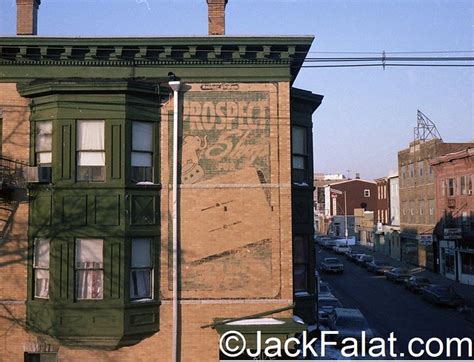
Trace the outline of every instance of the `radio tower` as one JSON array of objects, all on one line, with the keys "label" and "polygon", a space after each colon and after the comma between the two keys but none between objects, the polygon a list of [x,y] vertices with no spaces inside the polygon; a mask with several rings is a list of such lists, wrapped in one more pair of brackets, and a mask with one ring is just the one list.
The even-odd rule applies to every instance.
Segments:
[{"label": "radio tower", "polygon": [[442,138],[435,124],[424,114],[419,110],[417,110],[417,125],[414,129],[414,140],[425,141],[436,138],[442,140]]}]

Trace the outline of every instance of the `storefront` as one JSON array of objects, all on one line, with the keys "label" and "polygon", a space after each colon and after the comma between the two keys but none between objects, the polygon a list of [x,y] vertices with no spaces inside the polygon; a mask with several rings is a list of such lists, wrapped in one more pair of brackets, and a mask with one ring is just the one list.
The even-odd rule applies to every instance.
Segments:
[{"label": "storefront", "polygon": [[463,235],[460,228],[451,228],[449,229],[445,229],[444,234],[445,240],[440,241],[440,273],[450,279],[458,281],[463,284],[474,285],[474,244],[472,239],[467,236]]},{"label": "storefront", "polygon": [[440,240],[440,273],[446,277],[453,280],[457,280],[457,266],[456,259],[457,261],[456,253],[455,240]]}]

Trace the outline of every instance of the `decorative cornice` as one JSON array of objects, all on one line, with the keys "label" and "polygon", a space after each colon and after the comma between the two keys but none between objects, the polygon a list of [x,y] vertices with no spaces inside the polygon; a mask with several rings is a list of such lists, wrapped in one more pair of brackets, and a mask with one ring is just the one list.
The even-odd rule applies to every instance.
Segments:
[{"label": "decorative cornice", "polygon": [[286,37],[223,37],[180,37],[144,38],[54,38],[32,37],[0,37],[0,66],[21,66],[25,65],[42,66],[95,66],[102,67],[127,66],[140,67],[170,65],[206,67],[213,66],[244,66],[249,65],[282,66],[290,66],[293,79],[297,75],[314,38],[308,36]]}]

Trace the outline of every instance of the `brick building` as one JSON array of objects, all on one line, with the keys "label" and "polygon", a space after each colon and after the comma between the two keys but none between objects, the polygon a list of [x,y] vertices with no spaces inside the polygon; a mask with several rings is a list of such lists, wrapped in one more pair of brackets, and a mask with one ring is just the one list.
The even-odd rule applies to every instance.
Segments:
[{"label": "brick building", "polygon": [[389,182],[387,177],[383,177],[374,180],[377,186],[377,198],[376,209],[374,212],[374,246],[375,250],[379,251],[383,251],[385,248],[385,230],[384,226],[388,224],[390,220],[390,195]]},{"label": "brick building", "polygon": [[435,215],[435,193],[434,176],[429,161],[438,156],[464,149],[469,146],[469,143],[445,143],[438,137],[427,141],[417,140],[410,143],[409,148],[399,151],[398,156],[399,189],[400,199],[401,259],[414,265],[422,266],[432,270],[437,270],[437,244],[433,237],[433,233],[437,221]]},{"label": "brick building", "polygon": [[347,209],[347,215],[349,236],[357,235],[363,243],[372,241],[373,227],[373,215],[370,216],[370,228],[367,223],[357,229],[357,225],[356,216],[361,217],[356,213],[373,212],[377,207],[377,190],[376,183],[372,181],[368,181],[357,178],[336,182],[325,186],[325,195],[326,205],[329,205],[328,210],[332,221],[329,228],[336,235],[344,236],[345,232],[345,217]]},{"label": "brick building", "polygon": [[[227,325],[217,320],[269,314],[278,320],[269,325],[258,323],[243,327],[246,331],[260,329],[277,336],[288,336],[303,328],[292,321],[291,304],[296,303],[296,314],[313,323],[315,290],[313,237],[312,136],[312,114],[321,103],[322,96],[291,87],[314,38],[310,37],[272,37],[50,38],[34,37],[39,0],[17,0],[20,33],[34,36],[0,37],[0,107],[2,111],[2,156],[30,166],[27,197],[13,177],[10,186],[16,191],[2,194],[2,202],[10,209],[0,245],[0,333],[0,354],[15,360],[49,355],[64,360],[101,360],[128,361],[171,360],[176,353],[182,361],[217,360],[219,334]],[[223,35],[225,0],[209,1],[209,33]],[[179,142],[178,155],[179,187],[173,187],[173,139]],[[180,123],[178,133],[173,133],[175,115]],[[5,171],[15,176],[16,165]],[[173,190],[177,193],[177,210],[174,201]]]},{"label": "brick building", "polygon": [[437,157],[429,162],[434,172],[436,203],[435,215],[437,222],[436,234],[439,241],[440,273],[451,279],[467,284],[474,285],[474,197],[473,193],[474,171],[474,143],[471,148]]}]

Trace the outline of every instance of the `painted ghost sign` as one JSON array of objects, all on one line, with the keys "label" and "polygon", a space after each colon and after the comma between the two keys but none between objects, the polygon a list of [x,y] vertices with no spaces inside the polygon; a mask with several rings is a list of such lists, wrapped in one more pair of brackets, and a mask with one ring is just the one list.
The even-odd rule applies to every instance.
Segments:
[{"label": "painted ghost sign", "polygon": [[[182,292],[202,293],[206,297],[243,297],[243,292],[255,296],[269,296],[272,292],[272,283],[264,283],[272,278],[274,240],[278,239],[278,231],[273,222],[277,216],[271,209],[271,191],[266,185],[271,183],[271,151],[276,150],[275,137],[271,137],[272,127],[276,127],[277,96],[276,86],[272,84],[224,84],[194,84],[184,95],[181,159],[181,205],[180,216],[181,224]],[[208,277],[212,274],[221,276],[217,279]],[[261,279],[255,278],[255,270]],[[255,222],[257,213],[259,222]]]},{"label": "painted ghost sign", "polygon": [[183,124],[182,169],[181,183],[190,184],[208,180],[215,176],[251,167],[260,172],[266,183],[270,182],[270,105],[272,96],[268,84],[256,85],[236,84],[228,90],[221,90],[227,88],[210,85],[201,85],[197,92],[193,89],[185,94],[184,101]]}]

